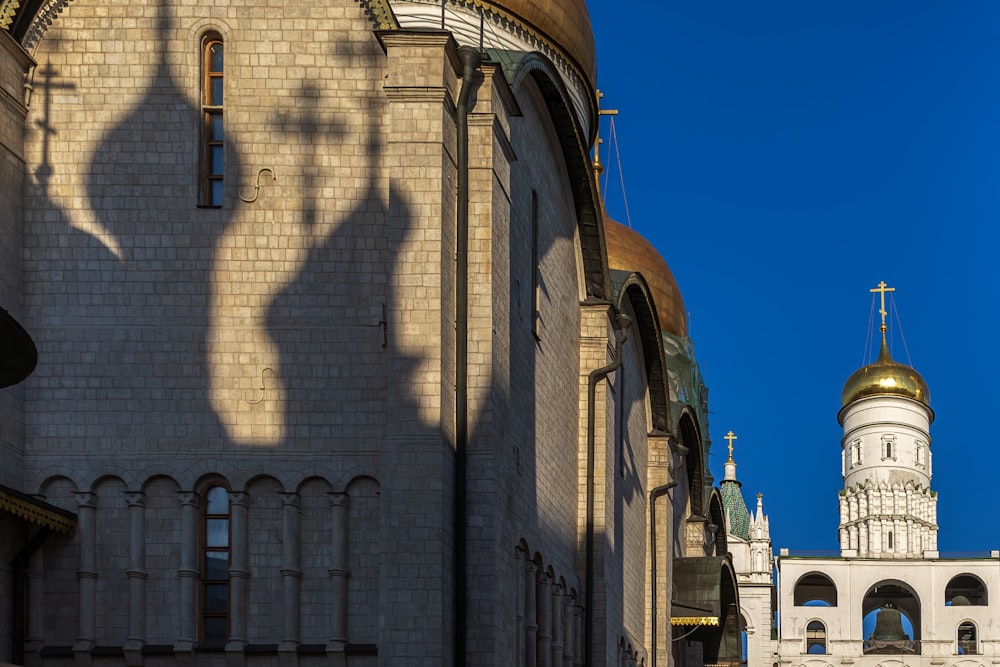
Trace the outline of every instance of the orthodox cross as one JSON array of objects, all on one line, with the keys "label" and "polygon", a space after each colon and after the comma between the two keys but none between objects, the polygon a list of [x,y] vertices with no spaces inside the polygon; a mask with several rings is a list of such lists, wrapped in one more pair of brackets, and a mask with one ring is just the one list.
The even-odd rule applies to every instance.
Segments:
[{"label": "orthodox cross", "polygon": [[887,287],[886,281],[880,281],[877,287],[870,289],[870,293],[880,292],[881,300],[880,314],[882,319],[881,330],[883,333],[887,330],[886,323],[886,319],[887,313],[885,309],[885,296],[886,292],[894,292],[895,288]]},{"label": "orthodox cross", "polygon": [[[600,148],[604,141],[600,137],[600,123],[598,123],[598,134],[595,141],[595,155],[593,165],[598,174],[602,173],[604,167],[600,160]],[[604,97],[604,93],[597,89],[596,93],[598,112],[598,116],[615,116],[619,114],[618,110],[600,108],[601,101]]]},{"label": "orthodox cross", "polygon": [[733,441],[738,438],[731,429],[724,438],[728,441],[729,461],[733,461]]}]

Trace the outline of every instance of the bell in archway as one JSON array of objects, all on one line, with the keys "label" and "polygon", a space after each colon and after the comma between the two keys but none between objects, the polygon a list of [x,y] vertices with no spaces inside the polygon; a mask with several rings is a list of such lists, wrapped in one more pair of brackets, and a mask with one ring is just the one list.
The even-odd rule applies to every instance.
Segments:
[{"label": "bell in archway", "polygon": [[909,640],[909,636],[905,633],[902,623],[902,615],[900,611],[890,605],[887,605],[878,612],[876,619],[876,624],[873,632],[871,638],[878,641],[902,641]]}]

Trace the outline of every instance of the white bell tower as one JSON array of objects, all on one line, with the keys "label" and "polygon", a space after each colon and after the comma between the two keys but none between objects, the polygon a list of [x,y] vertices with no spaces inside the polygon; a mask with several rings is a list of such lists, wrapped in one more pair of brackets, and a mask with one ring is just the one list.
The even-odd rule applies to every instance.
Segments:
[{"label": "white bell tower", "polygon": [[915,369],[892,360],[886,339],[885,293],[895,291],[882,282],[872,291],[881,294],[881,348],[877,360],[853,373],[842,390],[842,406],[838,418],[842,428],[842,473],[845,487],[839,492],[840,525],[839,532],[841,555],[871,558],[916,558],[937,556],[937,535],[936,494],[930,488],[932,468],[930,425],[934,418],[926,383]]}]

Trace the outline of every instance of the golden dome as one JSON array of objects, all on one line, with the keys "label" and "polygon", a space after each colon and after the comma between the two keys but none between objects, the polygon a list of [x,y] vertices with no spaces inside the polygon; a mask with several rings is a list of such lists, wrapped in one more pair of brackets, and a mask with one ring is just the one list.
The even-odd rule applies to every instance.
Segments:
[{"label": "golden dome", "polygon": [[577,63],[589,80],[590,85],[594,87],[596,80],[596,52],[593,32],[585,0],[486,0],[485,5],[494,7],[518,17],[564,51]]},{"label": "golden dome", "polygon": [[687,336],[686,312],[681,293],[676,281],[666,262],[653,246],[637,232],[605,216],[605,234],[609,268],[619,270],[641,273],[651,291],[657,310],[661,329],[675,336],[683,338]]},{"label": "golden dome", "polygon": [[853,373],[845,383],[841,396],[842,408],[863,397],[881,395],[891,395],[911,398],[929,406],[930,398],[928,387],[925,381],[915,369],[896,362],[892,359],[883,333],[881,350],[878,359],[873,363],[863,367]]}]

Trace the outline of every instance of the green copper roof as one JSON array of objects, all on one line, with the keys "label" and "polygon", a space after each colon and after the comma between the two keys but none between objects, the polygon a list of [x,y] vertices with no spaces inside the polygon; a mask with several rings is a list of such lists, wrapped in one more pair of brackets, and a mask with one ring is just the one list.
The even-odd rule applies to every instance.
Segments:
[{"label": "green copper roof", "polygon": [[729,521],[731,534],[745,540],[749,540],[750,515],[741,492],[739,483],[731,480],[724,480],[720,485],[724,511]]}]

